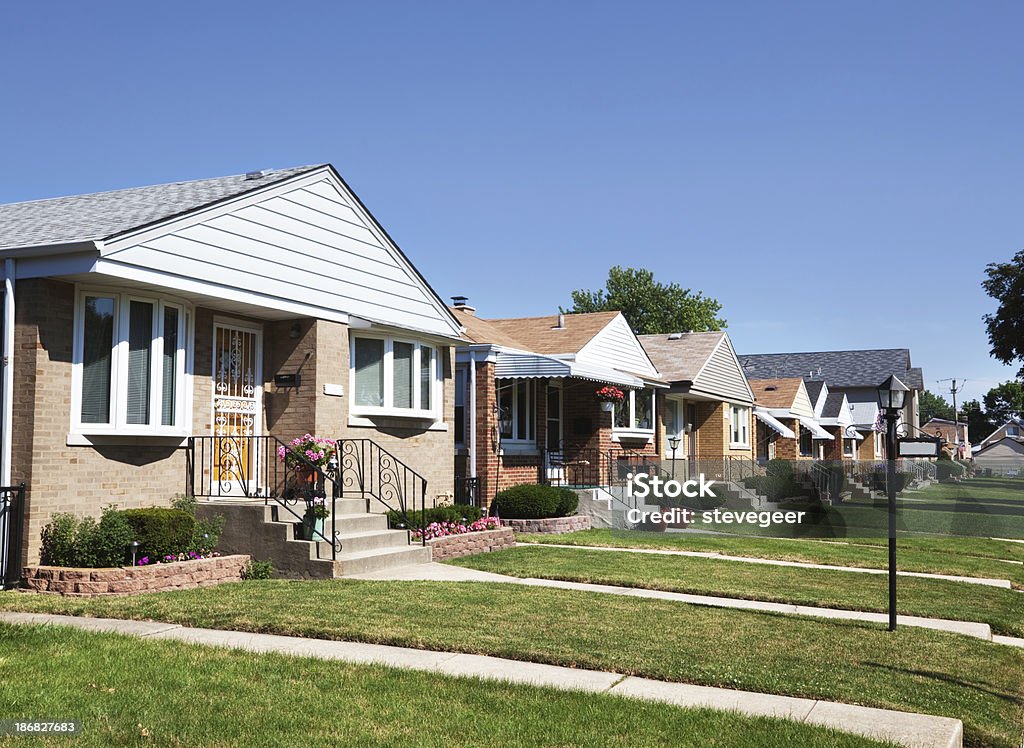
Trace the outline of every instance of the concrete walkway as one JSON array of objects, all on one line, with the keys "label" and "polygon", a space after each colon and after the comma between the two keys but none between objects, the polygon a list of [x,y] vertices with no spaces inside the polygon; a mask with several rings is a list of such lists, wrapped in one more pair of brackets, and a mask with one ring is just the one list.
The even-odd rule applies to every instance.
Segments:
[{"label": "concrete walkway", "polygon": [[[543,587],[600,593],[642,598],[674,601],[697,605],[855,621],[888,624],[887,614],[740,599],[617,586],[535,578],[521,578],[438,563],[432,563],[384,570],[348,577],[352,579],[402,581],[424,581],[508,583],[534,587]],[[944,631],[993,641],[993,635],[989,624],[901,615],[897,619],[898,625]],[[1014,646],[1024,647],[1024,640],[1011,637],[999,637],[999,643]]]},{"label": "concrete walkway", "polygon": [[467,677],[619,696],[685,707],[701,707],[738,712],[745,715],[778,717],[891,742],[910,748],[962,748],[962,721],[952,718],[893,711],[832,702],[644,679],[611,672],[576,669],[484,656],[368,644],[184,627],[165,623],[24,613],[0,613],[0,622],[12,624],[61,625],[96,632],[116,633],[150,639],[170,640],[256,652],[268,652],[361,664],[381,665],[457,677]]},{"label": "concrete walkway", "polygon": [[[768,565],[820,570],[829,570],[884,575],[889,573],[884,569],[842,566],[728,555],[715,552],[709,552],[593,546],[545,543],[517,543],[517,546],[530,547],[550,547],[566,549],[578,549],[635,553],[657,555],[682,556]],[[897,571],[898,576],[961,582],[1007,589],[1012,589],[1011,580],[917,572]]]}]

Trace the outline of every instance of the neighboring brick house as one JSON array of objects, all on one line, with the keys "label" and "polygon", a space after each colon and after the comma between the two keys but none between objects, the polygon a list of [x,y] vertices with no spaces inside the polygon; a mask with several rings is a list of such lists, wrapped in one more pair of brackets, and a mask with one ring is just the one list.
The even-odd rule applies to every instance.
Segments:
[{"label": "neighboring brick house", "polygon": [[830,461],[857,459],[860,445],[866,440],[865,434],[858,430],[854,422],[853,413],[845,393],[839,392],[830,392],[825,382],[804,382],[813,395],[815,418],[819,425],[833,436],[833,440],[822,440],[818,441],[819,459]]},{"label": "neighboring brick house", "polygon": [[835,441],[836,437],[821,426],[815,418],[815,408],[809,396],[804,380],[798,377],[748,380],[755,397],[754,415],[758,422],[756,436],[756,458],[761,462],[773,459],[800,460],[820,459],[823,452],[818,442]]},{"label": "neighboring brick house", "polygon": [[[272,435],[284,440],[309,432],[328,437],[368,437],[427,478],[431,493],[451,492],[454,345],[462,329],[446,306],[330,165],[326,164],[0,206],[0,252],[5,260],[2,484],[24,481],[29,485],[20,564],[38,560],[40,530],[55,511],[95,514],[107,503],[127,507],[165,503],[186,488],[186,455],[190,436],[237,435],[245,461],[275,458],[243,451],[261,449],[249,436]],[[256,483],[218,463],[207,477],[228,495],[242,495],[242,482]]]},{"label": "neighboring brick house", "polygon": [[[516,319],[480,319],[462,296],[457,298],[454,313],[465,329],[465,340],[456,353],[455,468],[457,479],[476,479],[479,501],[487,506],[499,490],[523,483],[549,482],[576,485],[607,485],[633,457],[659,457],[663,440],[658,391],[667,387],[621,313],[566,314]],[[609,384],[625,392],[624,405],[605,409],[596,397],[596,391]]]},{"label": "neighboring brick house", "polygon": [[951,420],[933,417],[922,426],[922,431],[931,436],[938,436],[955,452],[957,459],[972,459],[972,450],[968,435],[968,424],[964,422],[956,424]]},{"label": "neighboring brick house", "polygon": [[677,436],[680,445],[676,452],[675,475],[688,476],[703,473],[719,477],[730,475],[729,464],[738,461],[751,461],[754,454],[754,396],[739,364],[729,336],[724,332],[693,332],[665,335],[641,335],[639,339],[656,367],[671,387],[658,395],[663,402],[661,410],[665,427],[663,448],[666,459],[671,460],[673,456],[669,439]]}]

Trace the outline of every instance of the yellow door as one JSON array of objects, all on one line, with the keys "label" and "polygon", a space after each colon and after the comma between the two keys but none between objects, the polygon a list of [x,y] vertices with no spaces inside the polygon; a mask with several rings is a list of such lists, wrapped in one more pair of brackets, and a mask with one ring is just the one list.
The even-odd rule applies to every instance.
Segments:
[{"label": "yellow door", "polygon": [[215,492],[226,496],[256,495],[257,466],[260,456],[256,440],[248,438],[261,435],[262,389],[262,331],[258,328],[220,322],[214,324],[213,365],[212,427],[215,438],[213,474]]}]

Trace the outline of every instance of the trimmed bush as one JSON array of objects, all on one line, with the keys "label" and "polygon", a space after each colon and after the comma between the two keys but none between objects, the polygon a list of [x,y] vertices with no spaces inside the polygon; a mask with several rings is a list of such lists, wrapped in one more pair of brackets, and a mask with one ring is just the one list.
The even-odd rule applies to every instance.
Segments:
[{"label": "trimmed bush", "polygon": [[937,477],[939,481],[948,480],[962,477],[965,471],[964,465],[949,459],[944,460],[940,458],[936,463]]},{"label": "trimmed bush", "polygon": [[571,489],[563,487],[559,489],[559,500],[557,508],[557,516],[563,517],[576,514],[578,506],[579,498],[578,494]]},{"label": "trimmed bush", "polygon": [[79,518],[67,513],[55,514],[50,522],[42,530],[41,563],[45,565],[96,568],[121,566],[130,558],[129,544],[132,539],[132,529],[119,511],[109,507],[104,509],[99,523],[93,517]]},{"label": "trimmed bush", "polygon": [[542,519],[560,516],[559,511],[562,499],[562,488],[539,484],[522,484],[500,492],[495,496],[491,513],[505,519]]},{"label": "trimmed bush", "polygon": [[[433,507],[426,510],[425,524],[429,525],[435,522],[448,522],[460,524],[470,524],[482,517],[482,510],[475,506],[454,504],[446,506]],[[397,528],[406,522],[399,511],[392,510],[387,513],[390,527]],[[409,529],[415,529],[421,527],[421,510],[408,512]]]},{"label": "trimmed bush", "polygon": [[131,539],[140,542],[137,556],[147,556],[152,559],[162,559],[168,555],[177,555],[190,549],[194,543],[197,523],[195,517],[186,510],[160,507],[123,510],[119,513],[129,525],[133,534]]},{"label": "trimmed bush", "polygon": [[181,550],[187,552],[207,553],[216,549],[226,521],[225,517],[221,515],[200,519],[196,517],[198,502],[196,498],[179,494],[171,501],[171,508],[186,512],[195,518],[195,526],[192,538],[188,546]]}]

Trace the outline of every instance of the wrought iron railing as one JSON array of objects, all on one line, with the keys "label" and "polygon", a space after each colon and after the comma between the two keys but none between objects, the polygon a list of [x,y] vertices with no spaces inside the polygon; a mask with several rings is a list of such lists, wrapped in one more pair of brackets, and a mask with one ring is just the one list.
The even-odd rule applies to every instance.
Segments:
[{"label": "wrought iron railing", "polygon": [[[385,509],[397,513],[408,533],[418,524],[425,546],[425,521],[426,479],[370,439],[343,439],[335,441],[336,453],[327,467],[318,466],[274,436],[201,436],[188,438],[186,494],[197,497],[236,498],[260,498],[285,510],[298,522],[308,522],[309,510],[319,503],[329,508],[329,528],[319,529],[317,522],[310,522],[311,539],[324,542],[329,545],[332,559],[336,559],[342,547],[337,521],[337,500],[357,498],[364,501],[369,512],[375,500]],[[307,508],[300,514],[295,508],[304,502]],[[419,522],[409,521],[418,509]]]},{"label": "wrought iron railing", "polygon": [[20,585],[22,538],[25,505],[26,483],[15,486],[0,487],[0,585],[6,589],[14,588]]},{"label": "wrought iron railing", "polygon": [[478,477],[456,477],[454,487],[454,503],[458,505],[467,505],[475,507],[481,507],[479,487],[480,489],[480,482]]}]

